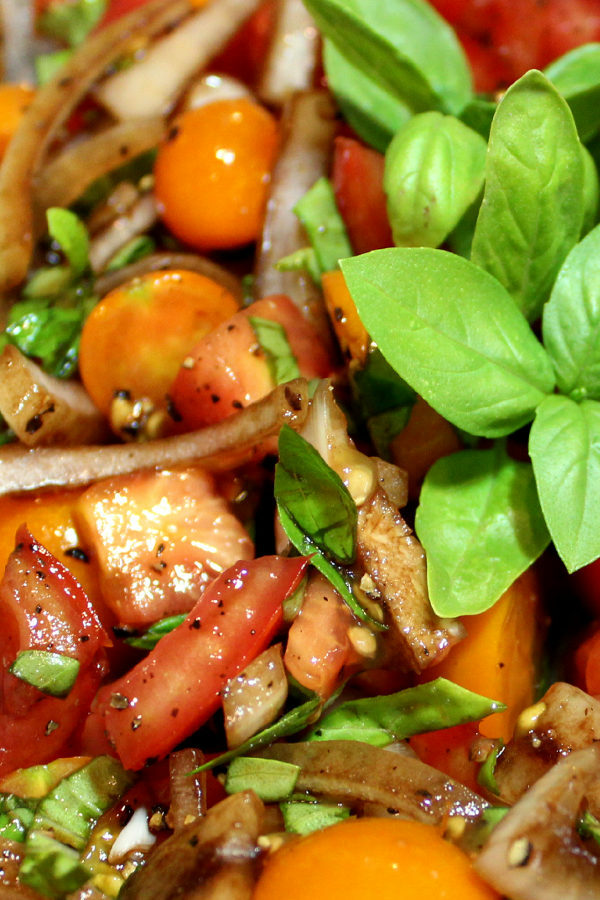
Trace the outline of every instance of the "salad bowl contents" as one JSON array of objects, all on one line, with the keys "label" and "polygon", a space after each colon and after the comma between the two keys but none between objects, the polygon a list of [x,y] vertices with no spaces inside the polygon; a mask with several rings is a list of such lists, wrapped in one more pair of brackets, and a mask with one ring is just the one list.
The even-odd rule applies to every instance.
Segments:
[{"label": "salad bowl contents", "polygon": [[0,96],[0,898],[273,900],[277,898],[434,897],[467,900],[584,900],[600,893],[600,457],[600,224],[600,13],[592,1],[420,0],[42,0],[2,6],[3,76]]}]

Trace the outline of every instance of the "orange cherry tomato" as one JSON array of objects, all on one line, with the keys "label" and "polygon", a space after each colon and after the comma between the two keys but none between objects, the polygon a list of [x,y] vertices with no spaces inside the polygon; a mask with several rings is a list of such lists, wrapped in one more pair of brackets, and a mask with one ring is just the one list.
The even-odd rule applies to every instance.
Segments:
[{"label": "orange cherry tomato", "polygon": [[375,895],[379,900],[421,900],[425,897],[434,897],[440,900],[493,900],[500,896],[475,873],[467,856],[455,846],[444,840],[432,825],[394,819],[365,817],[322,829],[296,841],[289,842],[269,858],[254,891],[253,900],[305,900],[362,900]]},{"label": "orange cherry tomato", "polygon": [[31,102],[35,94],[35,90],[30,86],[23,84],[0,83],[0,160],[3,156],[9,142],[17,128],[25,111]]},{"label": "orange cherry tomato", "polygon": [[177,237],[196,248],[206,250],[241,246],[255,240],[260,232],[271,170],[278,142],[277,124],[272,115],[256,103],[246,99],[218,101],[184,113],[177,121],[159,150],[155,166],[155,191],[164,221]]},{"label": "orange cherry tomato", "polygon": [[170,270],[147,274],[113,290],[93,309],[84,326],[81,339],[79,365],[84,386],[99,409],[109,416],[113,399],[118,392],[125,391],[132,400],[147,398],[160,408],[166,408],[166,395],[185,356],[211,329],[234,314],[239,307],[235,297],[221,285],[204,275],[188,271]]}]

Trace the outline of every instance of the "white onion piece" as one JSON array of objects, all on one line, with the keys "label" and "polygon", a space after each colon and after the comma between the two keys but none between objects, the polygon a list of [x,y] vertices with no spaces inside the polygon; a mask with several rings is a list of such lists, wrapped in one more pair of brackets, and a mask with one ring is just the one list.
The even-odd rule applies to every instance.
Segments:
[{"label": "white onion piece", "polygon": [[71,448],[42,448],[27,450],[10,445],[0,448],[0,495],[56,487],[73,487],[89,484],[100,479],[148,468],[166,468],[198,461],[208,471],[224,471],[253,460],[259,455],[261,442],[278,433],[284,422],[297,430],[305,419],[308,403],[306,379],[296,379],[277,388],[266,397],[216,424],[195,432],[145,443]]},{"label": "white onion piece", "polygon": [[192,823],[206,813],[206,772],[190,775],[190,773],[205,762],[204,754],[196,748],[190,747],[172,752],[169,757],[170,806],[167,816],[167,825],[176,832]]},{"label": "white onion piece", "polygon": [[234,77],[212,73],[207,73],[193,83],[188,90],[182,108],[186,110],[195,109],[216,101],[236,99],[246,99],[253,100],[254,96],[244,83]]},{"label": "white onion piece", "polygon": [[139,62],[118,72],[104,81],[96,91],[97,98],[118,120],[166,114],[170,111],[177,97],[190,78],[216,56],[243,23],[259,5],[260,0],[214,0],[210,4],[195,13],[174,30],[150,46]]},{"label": "white onion piece", "polygon": [[142,196],[126,213],[118,217],[105,229],[95,235],[90,244],[89,255],[90,264],[94,272],[101,272],[115,254],[133,238],[144,233],[158,221],[158,214],[154,195],[148,194]]},{"label": "white onion piece", "polygon": [[36,49],[34,34],[34,4],[25,0],[4,0],[0,5],[0,33],[2,37],[2,66],[4,81],[35,83],[35,69],[34,62]]},{"label": "white onion piece", "polygon": [[593,746],[571,754],[554,765],[510,810],[495,828],[474,865],[479,874],[502,894],[516,900],[595,900],[600,896],[600,862],[597,843],[586,846],[575,830],[582,803],[590,792],[597,791],[600,771],[600,747]]},{"label": "white onion piece", "polygon": [[284,137],[281,151],[272,173],[272,181],[256,265],[254,289],[256,299],[279,293],[287,294],[308,319],[314,324],[323,340],[327,341],[331,332],[321,293],[306,272],[280,272],[274,267],[279,260],[308,244],[308,240],[303,228],[293,211],[295,204],[321,176],[328,174],[332,143],[336,128],[334,104],[328,94],[322,90],[296,94],[291,100],[284,114]]},{"label": "white onion piece", "polygon": [[108,860],[111,865],[122,861],[133,852],[137,850],[141,851],[150,849],[156,841],[156,837],[149,831],[147,810],[143,807],[139,807],[117,837],[110,850]]},{"label": "white onion piece", "polygon": [[83,387],[78,382],[55,378],[47,374],[12,345],[7,345],[0,355],[0,413],[22,443],[29,447],[53,445],[77,445],[105,439],[109,435],[105,420],[93,404]]},{"label": "white onion piece", "polygon": [[288,685],[282,658],[282,649],[280,644],[268,648],[256,658],[240,673],[229,681],[224,689],[222,701],[227,744],[229,748],[235,748],[275,720],[287,699]]},{"label": "white onion piece", "polygon": [[158,145],[165,132],[165,122],[160,116],[135,121],[119,123],[83,141],[79,141],[67,147],[41,170],[36,182],[34,201],[37,209],[42,212],[53,206],[68,206],[81,196],[86,189],[93,181]]},{"label": "white onion piece", "polygon": [[309,89],[313,87],[315,72],[318,62],[320,44],[318,31],[314,21],[301,0],[281,0],[274,31],[266,58],[258,91],[260,97],[266,102],[280,107],[295,92]]}]

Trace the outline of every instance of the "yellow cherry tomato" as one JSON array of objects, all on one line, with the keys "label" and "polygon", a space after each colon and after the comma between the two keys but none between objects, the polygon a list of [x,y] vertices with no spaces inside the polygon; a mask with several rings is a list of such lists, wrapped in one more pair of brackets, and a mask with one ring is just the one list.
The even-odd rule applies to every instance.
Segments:
[{"label": "yellow cherry tomato", "polygon": [[163,220],[176,236],[193,247],[204,250],[233,248],[254,241],[260,233],[270,177],[278,142],[277,124],[272,115],[259,105],[246,98],[217,101],[184,113],[176,122],[159,150],[155,166],[155,191]]}]

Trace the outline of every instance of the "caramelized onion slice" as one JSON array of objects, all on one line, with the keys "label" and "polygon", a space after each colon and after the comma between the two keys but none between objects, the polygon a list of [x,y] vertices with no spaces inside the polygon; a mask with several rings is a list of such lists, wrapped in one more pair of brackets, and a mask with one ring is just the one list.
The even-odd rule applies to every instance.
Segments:
[{"label": "caramelized onion slice", "polygon": [[280,272],[274,267],[280,259],[307,245],[308,240],[300,223],[293,211],[295,204],[321,176],[328,174],[332,142],[336,128],[335,109],[329,95],[323,91],[312,91],[294,95],[284,113],[284,134],[282,148],[272,174],[271,192],[268,200],[256,267],[255,298],[282,293],[289,295],[296,305],[315,326],[325,341],[330,333],[329,322],[320,291],[306,272]]},{"label": "caramelized onion slice", "polygon": [[206,813],[206,772],[189,775],[205,761],[204,754],[193,746],[172,752],[169,757],[170,808],[167,817],[167,824],[176,832],[191,824]]},{"label": "caramelized onion slice", "polygon": [[228,748],[235,748],[275,720],[284,706],[288,692],[288,684],[283,662],[281,644],[277,644],[264,651],[236,676],[228,681],[223,691],[224,724]]},{"label": "caramelized onion slice", "polygon": [[79,383],[52,377],[21,353],[15,346],[7,345],[0,355],[0,412],[21,442],[30,447],[54,445],[77,445],[105,439],[109,432],[105,421]]},{"label": "caramelized onion slice", "polygon": [[208,258],[191,253],[162,252],[151,254],[136,262],[114,271],[104,273],[96,280],[95,289],[99,296],[103,296],[110,291],[124,283],[150,272],[174,269],[197,272],[217,282],[227,289],[238,301],[241,306],[244,298],[244,293],[241,281],[234,275],[226,269]]},{"label": "caramelized onion slice", "polygon": [[156,202],[154,196],[148,193],[141,196],[124,214],[117,217],[104,229],[96,234],[90,243],[89,254],[90,264],[94,272],[102,271],[116,253],[136,236],[143,234],[153,226],[158,220],[158,214]]},{"label": "caramelized onion slice", "polygon": [[50,162],[42,168],[36,180],[35,197],[36,210],[40,213],[53,206],[67,207],[80,197],[92,182],[145,152],[157,146],[165,132],[165,122],[159,116],[116,124],[84,141],[79,141],[66,148]]},{"label": "caramelized onion slice", "polygon": [[297,430],[305,418],[308,406],[308,387],[305,379],[297,379],[276,388],[271,394],[217,424],[192,433],[141,444],[98,446],[59,449],[49,448],[26,450],[9,445],[0,449],[0,495],[54,487],[73,487],[88,484],[100,479],[143,469],[159,467],[167,468],[193,462],[199,463],[209,471],[224,471],[253,460],[259,454],[258,445],[266,439],[278,433],[284,422]]},{"label": "caramelized onion slice", "polygon": [[377,804],[403,817],[431,824],[439,824],[448,816],[460,815],[468,819],[476,819],[488,804],[481,797],[439,771],[412,757],[356,741],[321,741],[290,744],[276,744],[258,754],[262,757],[281,760],[301,767],[296,789],[351,806],[359,813],[365,804]]},{"label": "caramelized onion slice", "polygon": [[280,106],[296,92],[311,89],[313,85],[320,47],[319,35],[314,21],[301,0],[280,0],[275,27],[266,58],[258,91],[260,97],[267,103]]},{"label": "caramelized onion slice", "polygon": [[127,50],[133,39],[148,38],[173,25],[190,9],[189,0],[150,0],[146,4],[103,29],[83,43],[54,78],[41,88],[26,111],[16,132],[9,144],[0,169],[0,293],[17,285],[24,279],[29,265],[33,243],[33,180],[49,145],[75,107],[111,61]]},{"label": "caramelized onion slice", "polygon": [[178,95],[192,76],[218,54],[244,21],[258,7],[260,0],[213,0],[208,5],[197,12],[169,34],[155,42],[135,65],[120,71],[103,82],[96,92],[97,99],[117,118],[122,119],[168,114]]},{"label": "caramelized onion slice", "polygon": [[502,894],[517,900],[595,900],[600,896],[600,860],[597,847],[586,846],[575,830],[583,799],[591,790],[597,790],[600,770],[600,747],[594,746],[573,753],[556,764],[522,797],[495,828],[475,864],[478,873]]},{"label": "caramelized onion slice", "polygon": [[257,842],[264,822],[264,805],[253,791],[237,793],[212,807],[206,816],[177,832],[162,843],[153,853],[146,866],[137,870],[125,884],[118,896],[123,900],[171,900],[176,897],[237,900],[250,900],[260,851]]}]

